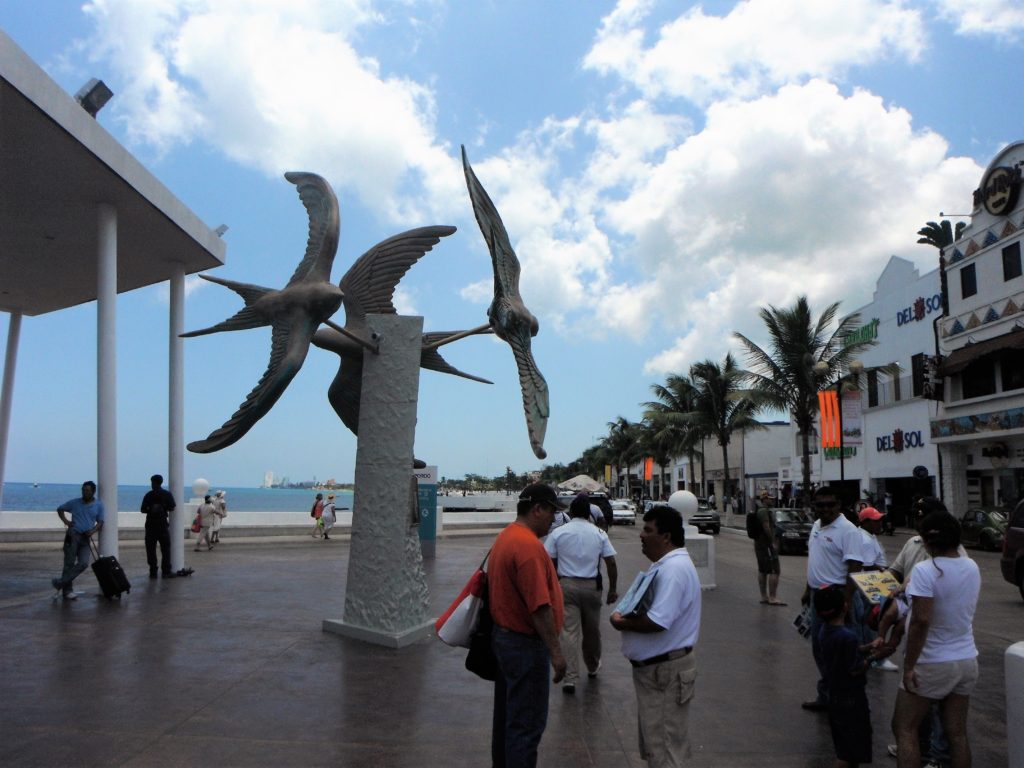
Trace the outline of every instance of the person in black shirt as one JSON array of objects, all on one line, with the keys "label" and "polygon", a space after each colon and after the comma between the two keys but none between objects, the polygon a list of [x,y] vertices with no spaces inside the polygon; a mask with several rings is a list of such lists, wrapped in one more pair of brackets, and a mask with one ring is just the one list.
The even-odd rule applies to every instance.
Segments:
[{"label": "person in black shirt", "polygon": [[814,607],[822,621],[820,640],[826,683],[828,687],[828,715],[836,756],[835,768],[852,768],[872,761],[872,734],[869,706],[865,691],[866,680],[865,673],[870,660],[859,648],[857,635],[844,624],[848,607],[843,588],[839,586],[829,586],[815,592]]},{"label": "person in black shirt", "polygon": [[162,487],[163,477],[157,473],[151,477],[152,489],[144,496],[140,511],[146,516],[145,529],[145,545],[150,579],[156,579],[157,573],[156,545],[160,544],[162,574],[167,579],[175,576],[171,566],[169,516],[176,506],[173,495]]}]

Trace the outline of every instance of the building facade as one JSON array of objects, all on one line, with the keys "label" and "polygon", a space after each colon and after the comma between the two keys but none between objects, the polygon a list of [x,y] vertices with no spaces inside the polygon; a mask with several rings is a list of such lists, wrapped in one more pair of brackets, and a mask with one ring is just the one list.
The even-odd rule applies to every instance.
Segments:
[{"label": "building facade", "polygon": [[[930,423],[939,405],[925,397],[920,374],[915,382],[914,372],[926,356],[934,357],[936,345],[936,323],[943,314],[939,268],[921,275],[910,261],[893,255],[877,279],[871,303],[855,309],[861,324],[850,340],[876,342],[857,356],[864,369],[859,375],[847,374],[842,391],[843,434],[842,447],[821,448],[821,414],[817,420],[818,432],[811,437],[811,483],[841,487],[848,502],[868,494],[880,504],[890,494],[896,522],[901,523],[915,495],[936,495],[940,482],[938,450],[930,435]],[[786,499],[798,490],[801,480],[801,437],[794,424],[790,438],[791,455],[778,471],[778,485]]]},{"label": "building facade", "polygon": [[1024,229],[1024,207],[1020,200],[1024,141],[1008,145],[990,163],[973,194],[971,220],[955,242],[943,249],[948,310],[940,325],[939,342],[942,358],[938,373],[942,377],[944,396],[940,411],[930,422],[930,437],[940,448],[943,470],[943,495],[950,510],[962,510],[970,506],[1004,506],[1020,499],[1024,490],[1024,280],[1021,261],[1021,242]]}]

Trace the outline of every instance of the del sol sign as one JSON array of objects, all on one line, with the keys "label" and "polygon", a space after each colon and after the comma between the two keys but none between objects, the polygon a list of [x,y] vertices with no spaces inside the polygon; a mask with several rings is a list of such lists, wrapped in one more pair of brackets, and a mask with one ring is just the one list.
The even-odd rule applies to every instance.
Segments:
[{"label": "del sol sign", "polygon": [[891,435],[880,436],[876,438],[876,450],[880,452],[887,452],[902,453],[904,449],[924,447],[924,442],[921,430],[905,431],[901,429],[895,429]]},{"label": "del sol sign", "polygon": [[941,311],[942,305],[942,300],[941,293],[937,293],[931,297],[919,297],[915,299],[912,305],[896,312],[897,326],[902,326],[909,323],[922,320],[928,315],[937,311]]}]

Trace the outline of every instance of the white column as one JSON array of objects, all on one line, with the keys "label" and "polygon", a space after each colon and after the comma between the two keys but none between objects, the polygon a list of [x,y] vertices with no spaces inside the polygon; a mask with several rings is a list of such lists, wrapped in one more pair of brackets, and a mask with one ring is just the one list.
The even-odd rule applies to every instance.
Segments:
[{"label": "white column", "polygon": [[171,563],[175,571],[185,567],[184,531],[185,527],[184,468],[184,344],[180,335],[184,330],[184,265],[175,264],[170,280],[169,341],[168,482],[167,487],[175,497],[176,506],[170,517]]},{"label": "white column", "polygon": [[97,210],[98,237],[97,248],[97,456],[99,496],[104,505],[106,519],[100,535],[100,550],[103,555],[118,555],[117,430],[116,347],[117,251],[117,211],[112,205],[99,204]]},{"label": "white column", "polygon": [[947,509],[953,510],[956,515],[958,510],[965,510],[967,506],[966,477],[967,467],[967,452],[966,445],[959,443],[940,444],[939,449],[943,463],[943,477],[940,492]]},{"label": "white column", "polygon": [[20,312],[10,314],[2,384],[0,391],[0,509],[2,509],[3,487],[5,476],[5,466],[12,404],[16,362],[22,316]]}]

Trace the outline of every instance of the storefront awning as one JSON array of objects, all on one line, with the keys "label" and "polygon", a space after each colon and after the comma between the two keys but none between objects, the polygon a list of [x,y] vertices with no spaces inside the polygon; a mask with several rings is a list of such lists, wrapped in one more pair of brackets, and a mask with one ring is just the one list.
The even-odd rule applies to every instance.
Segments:
[{"label": "storefront awning", "polygon": [[940,368],[941,375],[950,376],[960,372],[971,363],[983,357],[1003,350],[1024,348],[1024,329],[1018,329],[995,338],[968,345],[954,351],[946,356]]}]

